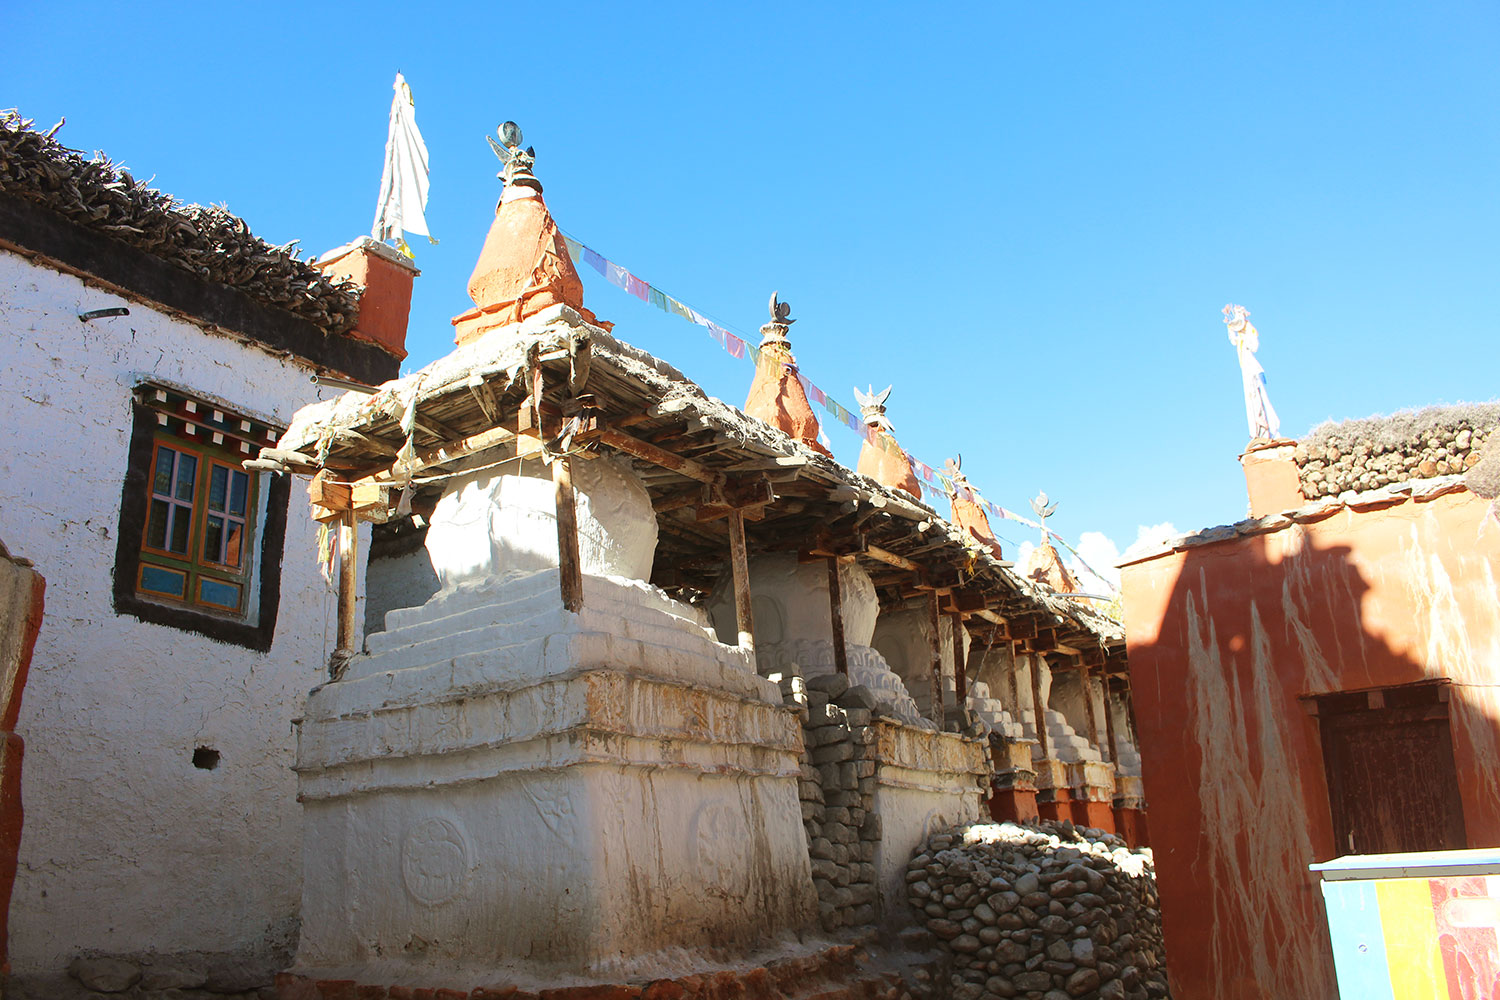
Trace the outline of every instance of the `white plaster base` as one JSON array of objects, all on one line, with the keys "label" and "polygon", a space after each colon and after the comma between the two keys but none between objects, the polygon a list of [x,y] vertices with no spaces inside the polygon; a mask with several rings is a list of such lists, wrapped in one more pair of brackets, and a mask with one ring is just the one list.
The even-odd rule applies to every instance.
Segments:
[{"label": "white plaster base", "polygon": [[983,740],[878,721],[871,729],[874,735],[868,756],[876,762],[876,787],[874,810],[881,818],[881,838],[876,847],[874,860],[881,922],[892,926],[911,921],[905,882],[906,869],[915,849],[931,832],[980,819],[982,790],[989,781],[988,750]]},{"label": "white plaster base", "polygon": [[303,926],[298,971],[400,966],[411,970],[522,966],[605,976],[650,974],[653,955],[684,946],[752,947],[807,924],[817,912],[797,792],[802,729],[775,684],[751,672],[744,652],[718,644],[690,610],[643,583],[585,576],[583,611],[575,616],[560,607],[555,569],[442,592],[423,608],[394,611],[343,680],[312,693],[300,732],[298,770],[305,811]]}]

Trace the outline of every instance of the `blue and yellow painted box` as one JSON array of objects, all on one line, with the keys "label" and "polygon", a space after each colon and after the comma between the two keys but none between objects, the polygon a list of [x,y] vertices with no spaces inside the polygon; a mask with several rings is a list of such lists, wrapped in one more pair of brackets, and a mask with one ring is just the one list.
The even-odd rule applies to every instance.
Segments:
[{"label": "blue and yellow painted box", "polygon": [[1500,849],[1348,856],[1310,866],[1321,878],[1341,1000],[1500,1000]]}]

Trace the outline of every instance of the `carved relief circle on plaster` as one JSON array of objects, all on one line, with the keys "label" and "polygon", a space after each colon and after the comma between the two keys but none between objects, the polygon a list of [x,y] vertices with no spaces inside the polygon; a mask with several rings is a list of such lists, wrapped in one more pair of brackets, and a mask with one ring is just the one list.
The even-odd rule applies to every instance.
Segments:
[{"label": "carved relief circle on plaster", "polygon": [[922,829],[922,837],[923,843],[932,835],[946,829],[951,825],[944,814],[936,809],[929,811],[923,822]]},{"label": "carved relief circle on plaster", "polygon": [[723,890],[733,889],[739,875],[749,869],[750,841],[740,810],[731,805],[726,799],[707,801],[699,810],[695,818],[692,846],[695,851],[698,871],[706,886]]},{"label": "carved relief circle on plaster", "polygon": [[461,893],[469,880],[469,851],[465,836],[457,823],[446,818],[432,817],[419,823],[408,832],[402,847],[402,875],[407,892],[418,902],[430,905],[445,903]]}]

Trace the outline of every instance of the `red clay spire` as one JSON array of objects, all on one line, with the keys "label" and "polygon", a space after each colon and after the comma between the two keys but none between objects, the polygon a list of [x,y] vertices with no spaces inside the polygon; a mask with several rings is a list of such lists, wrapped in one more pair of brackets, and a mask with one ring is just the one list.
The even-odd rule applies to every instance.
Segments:
[{"label": "red clay spire", "polygon": [[996,559],[1002,559],[1002,549],[990,526],[986,515],[961,470],[961,455],[945,463],[946,472],[951,481],[950,496],[953,524],[961,530],[967,539],[989,550]]},{"label": "red clay spire", "polygon": [[770,304],[772,320],[761,327],[760,357],[744,410],[747,415],[756,417],[778,428],[822,454],[832,457],[830,452],[818,441],[819,425],[800,382],[787,334],[791,322],[789,304],[779,301],[777,293],[773,293]]},{"label": "red clay spire", "polygon": [[873,479],[888,487],[906,492],[917,499],[921,500],[921,488],[909,458],[900,448],[893,435],[893,429],[885,414],[885,403],[891,391],[889,387],[877,395],[871,386],[868,393],[863,393],[855,387],[854,392],[866,424],[877,434],[874,442],[866,440],[861,450],[856,471]]},{"label": "red clay spire", "polygon": [[467,289],[476,306],[454,318],[456,344],[466,344],[494,328],[517,323],[553,305],[565,304],[577,310],[587,322],[610,328],[613,324],[601,323],[583,305],[583,285],[542,196],[542,186],[532,172],[534,150],[520,148],[521,132],[509,121],[500,130],[505,145],[490,143],[505,165],[499,176],[506,182],[496,213]]}]

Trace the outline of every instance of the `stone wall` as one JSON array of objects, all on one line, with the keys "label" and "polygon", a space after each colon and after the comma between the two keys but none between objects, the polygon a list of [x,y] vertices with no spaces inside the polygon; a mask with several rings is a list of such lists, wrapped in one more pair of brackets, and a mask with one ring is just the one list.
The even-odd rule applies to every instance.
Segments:
[{"label": "stone wall", "polygon": [[1422,410],[1321,425],[1313,430],[1297,445],[1294,453],[1303,495],[1310,500],[1339,494],[1347,490],[1363,491],[1405,481],[1461,473],[1476,464],[1482,445],[1500,421],[1500,402],[1427,408]]},{"label": "stone wall", "polygon": [[878,920],[875,846],[881,835],[881,818],[874,810],[876,764],[867,753],[876,701],[872,691],[862,686],[850,687],[845,676],[829,674],[807,680],[808,717],[804,723],[805,747],[799,791],[815,886],[817,890],[820,923],[825,930],[874,925]]},{"label": "stone wall", "polygon": [[915,914],[952,960],[946,983],[936,983],[932,996],[963,1000],[1020,997],[1090,1000],[1143,1000],[1169,996],[1152,857],[1149,850],[1132,851],[1117,837],[1061,822],[1030,825],[984,824],[933,834],[910,861],[906,876],[909,901]]}]

